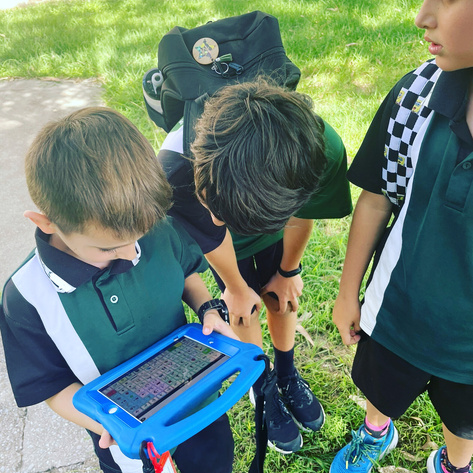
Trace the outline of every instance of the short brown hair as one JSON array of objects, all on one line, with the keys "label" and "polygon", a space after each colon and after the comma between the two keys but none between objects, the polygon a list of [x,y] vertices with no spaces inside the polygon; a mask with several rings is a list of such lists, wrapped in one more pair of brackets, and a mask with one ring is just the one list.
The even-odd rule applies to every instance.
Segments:
[{"label": "short brown hair", "polygon": [[324,134],[324,123],[312,110],[312,100],[307,96],[274,85],[262,78],[253,81],[225,87],[207,101],[204,111],[195,128],[196,136],[191,148],[194,159],[194,174],[197,194],[215,216],[227,224],[230,229],[240,234],[273,233],[283,228],[287,222],[309,199],[317,189],[326,163]]},{"label": "short brown hair", "polygon": [[43,213],[65,233],[80,232],[91,223],[110,230],[121,237],[146,233],[165,215],[170,206],[171,188],[149,142],[129,120],[114,110],[103,107],[89,107],[75,112],[66,117],[45,126],[37,135],[27,153],[25,165],[27,184],[32,200]]}]

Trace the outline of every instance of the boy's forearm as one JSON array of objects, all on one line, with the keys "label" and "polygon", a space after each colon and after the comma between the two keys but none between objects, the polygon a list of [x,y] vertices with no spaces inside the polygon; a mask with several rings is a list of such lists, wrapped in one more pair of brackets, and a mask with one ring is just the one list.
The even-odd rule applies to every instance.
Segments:
[{"label": "boy's forearm", "polygon": [[104,429],[102,425],[80,412],[73,406],[72,399],[74,395],[82,386],[80,383],[73,383],[55,395],[46,400],[46,403],[52,410],[65,419],[70,421],[101,436]]},{"label": "boy's forearm", "polygon": [[185,303],[196,313],[202,304],[210,300],[211,296],[204,282],[201,278],[199,274],[193,273],[185,279],[184,289],[182,298]]},{"label": "boy's forearm", "polygon": [[358,298],[362,281],[377,244],[387,225],[392,213],[392,206],[388,199],[383,195],[376,194],[366,191],[362,191],[356,206],[351,224],[344,265],[340,283],[340,297]]},{"label": "boy's forearm", "polygon": [[228,230],[224,240],[221,245],[211,252],[205,254],[205,256],[211,266],[218,274],[230,292],[246,291],[247,285],[240,273],[238,266],[231,236]]},{"label": "boy's forearm", "polygon": [[291,217],[284,229],[283,246],[283,253],[280,265],[281,269],[285,271],[290,271],[296,269],[300,262],[311,235],[313,227],[313,220],[309,219],[302,219],[294,217]]}]

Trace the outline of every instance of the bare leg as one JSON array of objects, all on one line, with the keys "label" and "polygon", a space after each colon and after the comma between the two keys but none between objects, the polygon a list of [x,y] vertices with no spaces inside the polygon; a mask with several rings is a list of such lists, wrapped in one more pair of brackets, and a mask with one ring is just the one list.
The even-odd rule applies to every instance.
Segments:
[{"label": "bare leg", "polygon": [[236,325],[232,325],[232,328],[239,338],[244,342],[248,343],[252,343],[258,346],[262,347],[262,336],[261,327],[259,319],[259,314],[255,311],[252,315],[250,321],[250,325],[251,326],[247,327],[242,324]]},{"label": "bare leg", "polygon": [[274,347],[281,351],[289,351],[294,347],[295,339],[295,331],[297,320],[297,313],[288,310],[285,314],[278,314],[279,304],[277,300],[266,294],[262,296],[267,310],[268,327]]},{"label": "bare leg", "polygon": [[389,419],[389,417],[383,414],[377,409],[367,400],[366,402],[367,404],[367,411],[366,415],[368,422],[369,422],[374,425],[379,427],[385,424]]},{"label": "bare leg", "polygon": [[473,453],[473,440],[469,440],[461,438],[456,436],[448,430],[443,423],[443,431],[446,444],[447,448],[448,459],[452,465],[458,468],[461,468],[467,465],[471,460]]}]

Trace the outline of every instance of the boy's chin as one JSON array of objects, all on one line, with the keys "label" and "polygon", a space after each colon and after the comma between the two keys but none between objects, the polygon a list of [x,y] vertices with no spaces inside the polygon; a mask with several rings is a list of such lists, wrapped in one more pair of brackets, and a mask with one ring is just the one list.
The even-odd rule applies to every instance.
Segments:
[{"label": "boy's chin", "polygon": [[464,64],[459,62],[455,63],[439,56],[438,55],[435,59],[436,64],[442,71],[447,72],[451,72],[459,70],[466,69],[473,67],[473,59],[471,64]]}]

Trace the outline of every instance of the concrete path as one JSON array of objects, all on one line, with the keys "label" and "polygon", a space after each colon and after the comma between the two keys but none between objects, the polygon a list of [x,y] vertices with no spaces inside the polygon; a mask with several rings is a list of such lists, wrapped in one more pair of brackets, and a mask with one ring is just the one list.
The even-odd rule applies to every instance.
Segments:
[{"label": "concrete path", "polygon": [[[24,177],[23,164],[24,156],[35,135],[44,124],[86,106],[101,105],[102,90],[99,85],[91,81],[82,82],[47,80],[0,80],[0,200],[2,204],[0,212],[0,281],[1,288],[12,271],[19,265],[34,246],[34,225],[23,217],[25,209],[36,209],[29,198]],[[89,438],[85,431],[61,419],[44,404],[20,410],[16,407],[6,373],[3,349],[0,349],[0,473],[63,473],[67,472],[88,473],[100,472]]]}]

